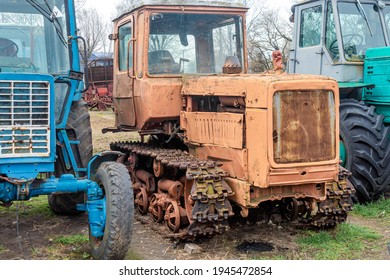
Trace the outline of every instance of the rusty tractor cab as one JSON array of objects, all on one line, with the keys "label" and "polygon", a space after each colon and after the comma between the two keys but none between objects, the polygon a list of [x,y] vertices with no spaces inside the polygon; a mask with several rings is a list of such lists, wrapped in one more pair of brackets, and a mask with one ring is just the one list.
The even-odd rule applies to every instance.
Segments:
[{"label": "rusty tractor cab", "polygon": [[91,61],[88,65],[89,85],[88,90],[84,93],[83,97],[86,102],[89,109],[93,109],[95,108],[100,111],[104,111],[112,107],[113,76],[113,58],[98,58]]},{"label": "rusty tractor cab", "polygon": [[[228,219],[237,207],[243,217],[268,214],[272,208],[280,210],[286,218],[315,226],[331,226],[344,221],[351,206],[350,195],[355,191],[346,181],[346,169],[339,169],[338,107],[339,95],[337,83],[332,79],[320,76],[279,74],[280,66],[266,74],[247,74],[245,18],[247,9],[232,1],[218,1],[187,4],[183,1],[165,1],[171,5],[153,5],[152,1],[143,1],[141,5],[115,19],[115,32],[109,36],[115,42],[113,99],[117,126],[105,131],[139,131],[142,142],[117,142],[111,144],[111,149],[127,154],[122,159],[129,170],[136,194],[135,203],[142,214],[150,213],[157,222],[164,222],[174,235],[187,236],[212,234],[226,229]],[[276,63],[281,56],[275,55]]]}]

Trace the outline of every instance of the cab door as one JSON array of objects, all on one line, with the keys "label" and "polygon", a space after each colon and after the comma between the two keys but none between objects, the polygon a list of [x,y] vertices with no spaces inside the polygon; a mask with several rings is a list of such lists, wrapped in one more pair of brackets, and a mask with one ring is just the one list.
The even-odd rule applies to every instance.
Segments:
[{"label": "cab door", "polygon": [[136,127],[136,115],[134,101],[134,91],[133,60],[133,47],[134,43],[133,34],[133,28],[134,26],[132,18],[128,18],[119,22],[118,21],[117,38],[115,45],[115,60],[114,64],[115,70],[113,90],[113,102],[116,114],[116,125],[121,126],[132,127]]},{"label": "cab door", "polygon": [[310,3],[303,5],[297,6],[295,11],[294,38],[294,45],[290,55],[289,70],[290,73],[312,74],[321,74],[321,61],[324,54],[323,46],[322,42],[324,10],[323,1],[317,1],[314,3]]}]

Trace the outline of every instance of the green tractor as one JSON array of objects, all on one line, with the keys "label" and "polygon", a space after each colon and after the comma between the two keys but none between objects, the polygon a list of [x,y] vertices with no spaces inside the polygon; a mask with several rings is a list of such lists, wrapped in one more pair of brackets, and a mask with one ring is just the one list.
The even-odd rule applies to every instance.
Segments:
[{"label": "green tractor", "polygon": [[390,191],[390,68],[390,1],[364,0],[310,0],[301,2],[293,6],[291,19],[294,23],[294,36],[288,69],[290,73],[296,73],[319,74],[333,77],[339,82],[341,103],[340,104],[340,152],[342,165],[352,172],[350,180],[357,190],[356,199],[360,202],[364,202],[376,200]]}]

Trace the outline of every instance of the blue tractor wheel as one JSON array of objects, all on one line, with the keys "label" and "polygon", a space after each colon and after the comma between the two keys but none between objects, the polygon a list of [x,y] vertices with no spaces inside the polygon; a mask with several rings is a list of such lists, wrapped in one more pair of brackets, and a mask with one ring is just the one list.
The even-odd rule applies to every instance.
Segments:
[{"label": "blue tractor wheel", "polygon": [[[73,153],[79,167],[87,167],[88,163],[92,156],[92,131],[91,129],[89,112],[86,106],[86,103],[81,100],[73,103],[70,111],[66,129],[70,140],[79,140],[79,145],[72,145]],[[79,192],[77,193],[72,193],[56,194],[48,196],[49,207],[56,215],[72,215],[82,213],[84,212],[77,210],[77,204],[84,204],[84,192]],[[62,154],[61,147],[57,146],[57,153],[58,157],[55,163],[55,173],[56,177],[60,177],[63,174],[75,174],[73,168],[67,169]],[[85,176],[85,174],[79,174],[79,178]]]},{"label": "blue tractor wheel", "polygon": [[386,163],[389,159],[390,155],[389,130],[383,123],[383,116],[375,113],[375,108],[353,99],[341,100],[340,109],[340,155],[343,162],[342,165],[351,171],[352,175],[350,179],[356,190],[356,199],[360,202],[365,202],[377,200],[389,190],[390,180],[390,169]]},{"label": "blue tractor wheel", "polygon": [[124,165],[114,162],[104,162],[99,167],[93,180],[101,187],[102,193],[102,198],[94,202],[100,205],[94,208],[96,213],[89,213],[89,215],[95,215],[99,217],[99,223],[90,224],[89,229],[90,242],[92,249],[92,255],[94,259],[124,259],[130,246],[133,228],[134,202],[133,191],[129,174]]}]

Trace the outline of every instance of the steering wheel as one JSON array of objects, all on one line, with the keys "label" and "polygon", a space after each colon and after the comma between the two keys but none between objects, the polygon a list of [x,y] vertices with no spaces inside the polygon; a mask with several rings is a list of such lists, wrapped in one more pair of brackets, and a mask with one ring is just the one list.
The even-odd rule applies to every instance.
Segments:
[{"label": "steering wheel", "polygon": [[0,56],[2,56],[15,57],[17,54],[19,49],[17,44],[11,40],[4,38],[0,38]]},{"label": "steering wheel", "polygon": [[[347,53],[352,46],[356,47],[356,48],[361,46],[363,43],[363,36],[360,36],[362,35],[355,33],[351,33],[353,34],[349,34],[342,36],[343,41],[344,45],[344,49]],[[330,44],[329,49],[329,51],[335,56],[339,55],[339,51],[337,43],[337,39],[336,39]],[[349,38],[349,40],[346,39]]]}]

